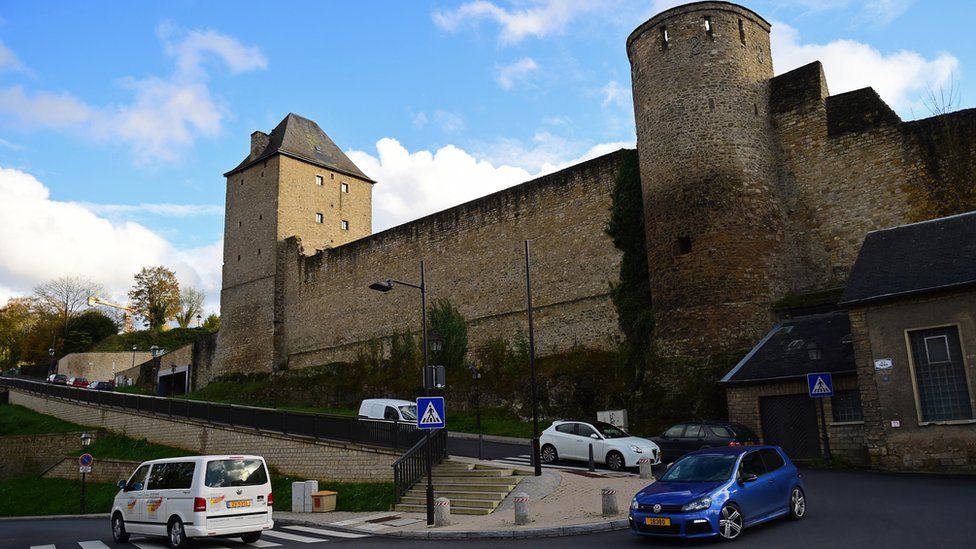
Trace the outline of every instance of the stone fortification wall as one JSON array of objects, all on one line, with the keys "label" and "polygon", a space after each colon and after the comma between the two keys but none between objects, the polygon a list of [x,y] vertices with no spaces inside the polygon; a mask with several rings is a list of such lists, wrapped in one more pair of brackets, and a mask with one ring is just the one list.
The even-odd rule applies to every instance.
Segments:
[{"label": "stone fortification wall", "polygon": [[[87,482],[99,482],[116,483],[120,480],[128,479],[142,462],[136,461],[105,459],[94,455],[95,459],[91,473],[86,474]],[[65,456],[53,466],[43,472],[42,477],[47,478],[57,478],[75,480],[80,479],[78,457],[72,456]]]},{"label": "stone fortification wall", "polygon": [[134,364],[138,365],[153,358],[149,352],[140,351],[134,352],[127,351],[123,352],[101,352],[73,353],[65,356],[58,361],[57,371],[70,377],[77,376],[85,377],[90,381],[112,381],[114,378],[113,374],[130,369]]},{"label": "stone fortification wall", "polygon": [[[66,432],[41,434],[0,436],[0,479],[23,475],[34,475],[39,474],[61,461],[67,454],[81,449],[80,437],[82,432]],[[77,460],[75,457],[75,474],[78,475]],[[12,403],[18,403],[12,392],[11,399]]]},{"label": "stone fortification wall", "polygon": [[[218,427],[187,420],[169,419],[101,408],[9,390],[10,403],[24,406],[38,412],[81,424],[99,426],[137,438],[145,438],[151,442],[183,448],[199,454],[254,454],[263,456],[270,466],[277,468],[281,473],[325,480],[357,482],[386,482],[392,480],[392,464],[398,456],[395,452],[341,443],[328,443],[296,436],[287,436],[261,431]],[[55,461],[64,455],[62,450]]]},{"label": "stone fortification wall", "polygon": [[523,241],[530,238],[537,349],[541,355],[567,349],[576,344],[607,349],[620,337],[616,313],[609,296],[610,284],[618,279],[621,254],[604,232],[620,160],[634,151],[622,150],[383,232],[309,256],[302,255],[301,243],[292,238],[282,244],[284,269],[278,294],[283,299],[281,333],[277,346],[284,363],[293,368],[351,359],[368,339],[388,337],[397,332],[420,330],[419,292],[403,286],[385,294],[367,289],[369,283],[390,278],[418,283],[420,259],[426,260],[428,303],[448,298],[468,321],[470,348],[498,335],[510,339],[526,329]]}]

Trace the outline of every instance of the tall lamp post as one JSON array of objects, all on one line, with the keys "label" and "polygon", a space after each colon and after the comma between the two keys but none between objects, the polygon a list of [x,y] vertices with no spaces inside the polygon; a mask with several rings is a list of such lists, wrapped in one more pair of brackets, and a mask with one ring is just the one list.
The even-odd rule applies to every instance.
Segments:
[{"label": "tall lamp post", "polygon": [[[86,510],[86,473],[82,470],[82,482],[80,506],[81,510],[81,514],[85,514]],[[80,437],[83,448],[87,449],[90,445],[92,441],[92,435],[85,431]]]},{"label": "tall lamp post", "polygon": [[[439,353],[444,339],[437,335],[428,341],[426,297],[425,263],[421,259],[420,266],[420,284],[416,284],[392,279],[372,283],[368,287],[373,290],[385,293],[394,289],[394,285],[400,285],[420,290],[421,298],[422,343],[423,353],[423,391],[425,396],[430,395],[435,384],[434,374],[429,362],[429,352]],[[427,525],[434,525],[434,502],[432,478],[432,459],[430,453],[430,430],[426,430],[425,435],[427,488],[426,493],[426,503]]]},{"label": "tall lamp post", "polygon": [[531,442],[532,458],[535,476],[541,476],[541,469],[538,414],[538,402],[536,376],[534,344],[534,333],[533,310],[530,271],[530,260],[529,241],[525,240],[524,247],[525,257],[526,294],[529,344],[529,357],[531,376],[531,393],[533,413],[533,437]]},{"label": "tall lamp post", "polygon": [[49,371],[49,375],[51,375],[55,373],[55,363],[54,359],[55,351],[54,347],[49,348],[50,364]]},{"label": "tall lamp post", "polygon": [[202,318],[201,314],[197,313],[196,318],[198,324],[198,328],[202,327]]},{"label": "tall lamp post", "polygon": [[478,459],[482,460],[483,434],[481,424],[481,415],[480,382],[482,378],[482,374],[478,368],[472,363],[468,363],[468,368],[471,373],[473,382],[475,387],[474,396],[476,412],[476,429],[478,433]]}]

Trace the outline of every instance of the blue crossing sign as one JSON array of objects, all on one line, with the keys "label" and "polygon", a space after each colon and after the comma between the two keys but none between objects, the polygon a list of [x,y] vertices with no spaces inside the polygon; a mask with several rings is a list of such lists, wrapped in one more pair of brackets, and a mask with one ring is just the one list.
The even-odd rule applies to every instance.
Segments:
[{"label": "blue crossing sign", "polygon": [[420,429],[440,429],[446,426],[444,397],[417,397],[417,427]]},{"label": "blue crossing sign", "polygon": [[829,373],[812,373],[807,375],[809,396],[813,398],[833,397],[832,375]]}]

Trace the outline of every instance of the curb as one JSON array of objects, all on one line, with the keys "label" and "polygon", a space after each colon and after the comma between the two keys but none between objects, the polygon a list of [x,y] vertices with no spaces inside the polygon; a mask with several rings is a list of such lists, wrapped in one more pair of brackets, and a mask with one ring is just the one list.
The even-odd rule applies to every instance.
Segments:
[{"label": "curb", "polygon": [[363,534],[369,534],[379,537],[440,540],[457,539],[521,539],[568,536],[613,531],[624,530],[629,528],[628,518],[609,521],[558,527],[545,527],[522,529],[500,530],[444,531],[430,529],[426,530],[411,530],[368,532],[347,527],[342,527],[315,522],[284,519],[275,519],[276,523],[326,528],[350,533]]},{"label": "curb", "polygon": [[[492,435],[482,435],[483,441],[519,445],[530,445],[532,440],[515,437]],[[478,440],[479,434],[460,432],[456,432],[450,431],[447,437],[469,440]]]},{"label": "curb", "polygon": [[8,516],[0,517],[0,522],[6,521],[29,520],[50,520],[73,519],[109,519],[109,513],[94,513],[92,514],[81,514],[59,515],[24,516]]}]

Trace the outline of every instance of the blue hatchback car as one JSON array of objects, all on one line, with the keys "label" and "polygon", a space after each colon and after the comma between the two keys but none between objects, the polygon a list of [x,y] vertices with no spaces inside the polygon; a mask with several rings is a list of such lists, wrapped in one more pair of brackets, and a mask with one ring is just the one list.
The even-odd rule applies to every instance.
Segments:
[{"label": "blue hatchback car", "polygon": [[803,518],[806,509],[805,490],[797,469],[782,449],[776,446],[734,446],[705,449],[687,454],[673,463],[661,477],[638,493],[632,501],[629,519],[632,533],[645,535],[695,538],[717,536],[730,540],[738,538],[744,528],[786,515],[796,520]]}]

